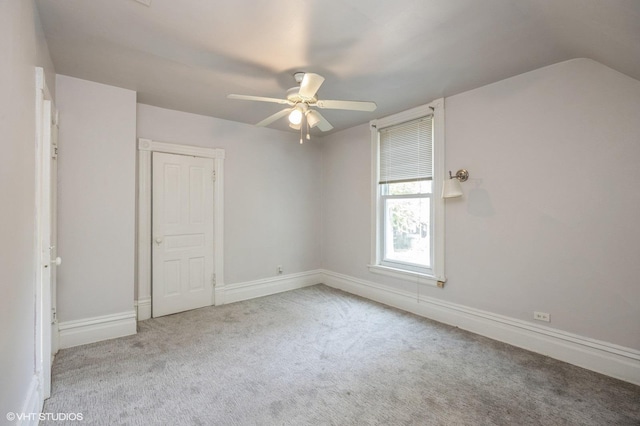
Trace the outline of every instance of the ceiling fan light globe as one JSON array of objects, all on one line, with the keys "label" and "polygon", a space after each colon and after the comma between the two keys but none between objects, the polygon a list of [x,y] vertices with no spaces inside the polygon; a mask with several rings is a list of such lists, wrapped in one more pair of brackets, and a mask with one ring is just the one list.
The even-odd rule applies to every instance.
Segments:
[{"label": "ceiling fan light globe", "polygon": [[295,109],[290,113],[288,118],[290,123],[296,125],[300,124],[302,120],[302,113],[299,109]]},{"label": "ceiling fan light globe", "polygon": [[310,128],[314,128],[320,121],[320,120],[315,111],[309,111],[307,114],[307,121],[309,125]]}]

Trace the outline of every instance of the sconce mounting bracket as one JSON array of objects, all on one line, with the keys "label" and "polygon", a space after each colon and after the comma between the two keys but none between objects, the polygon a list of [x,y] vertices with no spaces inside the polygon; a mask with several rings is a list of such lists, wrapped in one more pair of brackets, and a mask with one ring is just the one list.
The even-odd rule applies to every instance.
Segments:
[{"label": "sconce mounting bracket", "polygon": [[457,171],[455,175],[452,176],[450,171],[449,173],[450,175],[450,178],[455,178],[459,180],[457,181],[463,182],[467,181],[469,177],[469,174],[467,170],[465,169],[461,169]]}]

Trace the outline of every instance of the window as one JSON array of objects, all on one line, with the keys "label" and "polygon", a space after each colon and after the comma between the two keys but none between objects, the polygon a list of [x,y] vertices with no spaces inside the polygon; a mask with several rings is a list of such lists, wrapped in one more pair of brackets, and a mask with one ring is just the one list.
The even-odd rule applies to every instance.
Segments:
[{"label": "window", "polygon": [[371,271],[435,285],[444,280],[444,243],[444,204],[439,193],[444,175],[443,148],[444,130],[443,101],[439,100],[430,104],[372,122],[372,158],[375,166],[372,174],[375,205],[372,214],[372,254]]}]

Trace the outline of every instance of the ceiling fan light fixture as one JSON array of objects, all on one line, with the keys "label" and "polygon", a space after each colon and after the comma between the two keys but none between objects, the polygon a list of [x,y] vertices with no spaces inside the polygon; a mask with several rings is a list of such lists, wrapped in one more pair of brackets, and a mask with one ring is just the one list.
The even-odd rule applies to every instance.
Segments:
[{"label": "ceiling fan light fixture", "polygon": [[315,112],[316,111],[311,110],[306,114],[307,119],[307,123],[308,123],[310,128],[314,128],[320,121],[320,119]]},{"label": "ceiling fan light fixture", "polygon": [[303,114],[300,110],[296,108],[290,113],[288,118],[290,123],[294,125],[298,125],[301,123]]}]

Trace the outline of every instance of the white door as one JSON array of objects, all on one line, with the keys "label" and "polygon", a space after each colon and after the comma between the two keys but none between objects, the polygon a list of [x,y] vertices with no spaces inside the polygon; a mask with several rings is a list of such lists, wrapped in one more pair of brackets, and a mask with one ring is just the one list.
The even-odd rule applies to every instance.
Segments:
[{"label": "white door", "polygon": [[[43,68],[35,67],[36,141],[36,204],[36,257],[37,267],[35,273],[36,286],[35,291],[36,310],[35,325],[35,373],[39,382],[37,394],[46,399],[51,395],[51,366],[57,347],[58,332],[55,317],[55,301],[56,291],[55,286],[56,268],[61,262],[56,253],[55,248],[57,233],[56,199],[57,195],[57,113],[46,85]],[[39,405],[44,401],[38,400]]]},{"label": "white door", "polygon": [[153,152],[152,162],[152,316],[156,317],[206,306],[213,305],[214,266],[213,239],[213,196],[214,164],[213,159]]},{"label": "white door", "polygon": [[51,368],[53,357],[57,351],[57,324],[55,320],[56,268],[62,262],[56,253],[55,247],[57,235],[56,218],[57,172],[57,129],[55,108],[50,100],[43,100],[42,109],[41,183],[40,224],[42,262],[40,310],[40,326],[42,331],[40,352],[43,386],[43,393],[45,398],[50,397],[51,381]]}]

